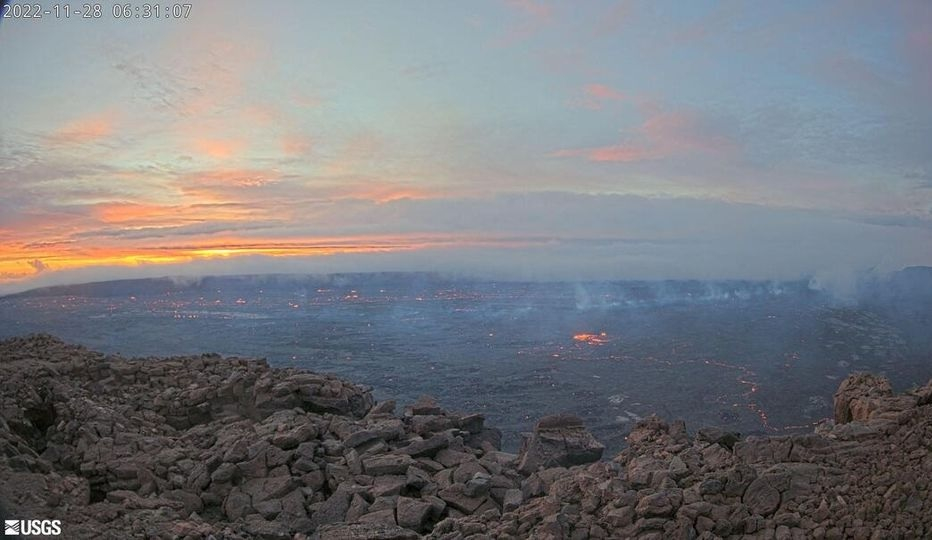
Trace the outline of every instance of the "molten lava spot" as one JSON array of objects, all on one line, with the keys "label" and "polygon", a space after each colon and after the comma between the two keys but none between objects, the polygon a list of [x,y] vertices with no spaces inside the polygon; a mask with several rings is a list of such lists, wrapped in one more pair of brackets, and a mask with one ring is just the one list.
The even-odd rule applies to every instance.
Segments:
[{"label": "molten lava spot", "polygon": [[593,333],[579,333],[574,335],[573,338],[576,341],[593,345],[600,345],[608,342],[609,340],[605,332],[601,332],[597,334]]}]

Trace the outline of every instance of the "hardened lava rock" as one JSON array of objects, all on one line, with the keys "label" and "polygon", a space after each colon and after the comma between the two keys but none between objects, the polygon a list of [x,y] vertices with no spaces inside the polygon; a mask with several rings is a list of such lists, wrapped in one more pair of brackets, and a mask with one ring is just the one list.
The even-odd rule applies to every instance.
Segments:
[{"label": "hardened lava rock", "polygon": [[485,425],[482,415],[449,412],[427,395],[396,414],[394,401],[375,402],[368,388],[329,376],[293,369],[273,369],[264,360],[203,356],[129,359],[100,354],[43,334],[0,341],[0,510],[7,519],[59,519],[65,538],[303,539],[508,539],[691,538],[830,539],[929,538],[932,534],[932,383],[905,395],[894,395],[886,379],[859,373],[844,380],[835,398],[835,421],[828,420],[807,436],[746,437],[706,427],[690,435],[682,422],[650,417],[639,422],[628,436],[628,446],[610,461],[601,460],[603,449],[576,417],[560,415],[540,419],[518,455],[500,451],[501,432]]}]

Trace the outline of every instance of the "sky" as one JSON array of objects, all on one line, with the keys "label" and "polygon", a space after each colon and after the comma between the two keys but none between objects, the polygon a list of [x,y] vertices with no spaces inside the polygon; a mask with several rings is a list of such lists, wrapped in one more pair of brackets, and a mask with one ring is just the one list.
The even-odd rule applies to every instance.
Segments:
[{"label": "sky", "polygon": [[840,280],[854,272],[932,263],[932,1],[639,2],[453,1],[244,2],[195,0],[186,19],[115,18],[107,1],[99,19],[1,19],[0,37],[0,294],[51,284],[134,277],[244,273],[424,270],[502,279],[793,279],[809,276]]}]

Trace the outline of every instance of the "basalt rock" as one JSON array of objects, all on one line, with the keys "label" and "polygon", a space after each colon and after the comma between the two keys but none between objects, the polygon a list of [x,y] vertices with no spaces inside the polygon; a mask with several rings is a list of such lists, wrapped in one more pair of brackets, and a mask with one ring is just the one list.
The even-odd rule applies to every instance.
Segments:
[{"label": "basalt rock", "polygon": [[542,418],[536,425],[533,434],[525,438],[518,460],[518,470],[525,474],[529,474],[541,468],[580,465],[599,461],[605,448],[585,428],[581,419],[572,415],[554,415]]},{"label": "basalt rock", "polygon": [[834,419],[836,424],[842,424],[852,421],[865,421],[869,419],[872,412],[881,407],[885,399],[893,395],[893,391],[889,381],[885,378],[867,373],[857,373],[846,378],[842,383],[834,396]]},{"label": "basalt rock", "polygon": [[333,377],[291,369],[273,369],[265,361],[216,356],[131,359],[104,355],[42,335],[0,341],[0,507],[6,518],[60,519],[66,538],[181,538],[406,539],[768,538],[929,538],[932,526],[932,383],[898,397],[885,379],[861,373],[846,379],[835,396],[835,421],[824,421],[813,434],[749,438],[707,427],[690,436],[683,423],[649,416],[631,430],[626,448],[609,462],[601,460],[603,449],[575,416],[559,415],[539,420],[518,456],[498,450],[498,432],[479,415],[452,413],[427,396],[395,415],[395,402],[375,403],[368,389]]},{"label": "basalt rock", "polygon": [[522,491],[510,491],[503,516],[488,518],[473,515],[438,523],[429,537],[447,539],[471,537],[515,539],[524,538],[789,538],[923,538],[932,536],[932,483],[927,478],[932,469],[932,402],[932,382],[904,396],[893,395],[884,379],[856,374],[843,383],[836,399],[836,411],[841,411],[848,424],[824,424],[813,434],[776,437],[741,437],[715,429],[702,429],[690,440],[681,424],[652,417],[643,420],[629,433],[628,446],[610,463],[598,462],[582,467],[539,469],[522,482]]}]

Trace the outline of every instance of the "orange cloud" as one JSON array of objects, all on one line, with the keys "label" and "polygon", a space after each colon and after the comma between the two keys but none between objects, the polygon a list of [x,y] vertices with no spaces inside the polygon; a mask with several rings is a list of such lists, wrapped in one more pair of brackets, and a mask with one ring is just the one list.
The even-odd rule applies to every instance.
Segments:
[{"label": "orange cloud", "polygon": [[103,203],[95,206],[94,211],[97,218],[106,223],[117,223],[132,222],[165,215],[171,209],[163,206],[132,203]]},{"label": "orange cloud", "polygon": [[581,157],[594,162],[632,162],[698,153],[719,154],[732,152],[737,146],[734,140],[705,124],[701,118],[694,114],[686,112],[666,112],[648,108],[648,118],[637,128],[637,134],[633,141],[608,146],[574,149],[561,149],[550,154],[554,157]]},{"label": "orange cloud", "polygon": [[619,144],[600,147],[577,149],[566,149],[557,151],[551,154],[553,157],[582,157],[594,162],[633,162],[656,158],[661,156],[657,152],[648,148],[630,145]]},{"label": "orange cloud", "polygon": [[617,100],[625,99],[625,97],[622,93],[608,86],[601,84],[591,84],[586,86],[585,90],[586,94],[600,99]]},{"label": "orange cloud", "polygon": [[110,135],[113,131],[114,123],[113,116],[109,114],[98,114],[74,120],[62,126],[48,136],[49,140],[55,143],[62,144],[80,144],[93,142],[104,138]]},{"label": "orange cloud", "polygon": [[257,202],[252,198],[255,194],[247,192],[261,188],[270,188],[282,181],[282,173],[273,170],[225,169],[217,170],[193,172],[180,178],[176,182],[176,186],[185,196],[197,198],[197,202],[210,203],[249,202]]},{"label": "orange cloud", "polygon": [[401,185],[381,185],[375,186],[365,185],[349,189],[340,195],[344,197],[369,200],[379,203],[385,203],[405,199],[425,199],[438,196],[436,192],[425,188]]},{"label": "orange cloud", "polygon": [[[256,209],[237,204],[197,203],[178,205],[165,205],[124,202],[110,202],[93,205],[90,215],[100,222],[124,228],[169,228],[205,222],[234,222],[255,219],[257,215]],[[79,227],[89,227],[86,225],[79,225]],[[94,229],[87,228],[88,233]]]},{"label": "orange cloud", "polygon": [[323,256],[351,253],[379,253],[453,246],[471,246],[484,245],[507,246],[523,245],[526,241],[506,238],[486,238],[461,235],[420,234],[416,235],[379,235],[261,240],[241,238],[233,236],[212,239],[208,241],[172,245],[91,247],[59,246],[57,250],[44,246],[13,245],[0,247],[0,283],[23,279],[52,268],[57,271],[103,266],[135,266],[143,264],[160,264],[183,263],[198,260],[254,255],[274,257]]},{"label": "orange cloud", "polygon": [[243,141],[211,139],[202,139],[194,141],[194,147],[201,153],[213,158],[223,159],[228,158],[241,151],[245,146]]},{"label": "orange cloud", "polygon": [[574,103],[575,106],[593,110],[601,109],[605,101],[620,101],[626,99],[625,95],[619,91],[613,88],[603,84],[590,84],[583,88],[582,97],[577,99]]}]

